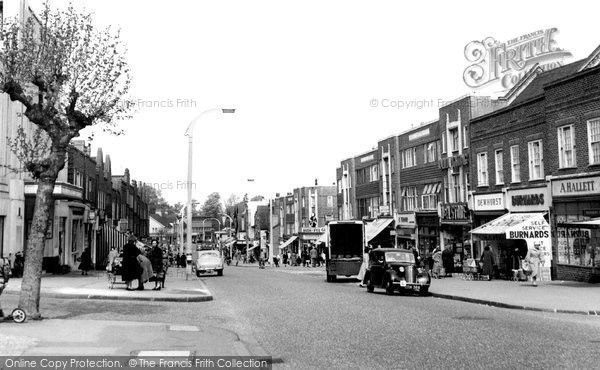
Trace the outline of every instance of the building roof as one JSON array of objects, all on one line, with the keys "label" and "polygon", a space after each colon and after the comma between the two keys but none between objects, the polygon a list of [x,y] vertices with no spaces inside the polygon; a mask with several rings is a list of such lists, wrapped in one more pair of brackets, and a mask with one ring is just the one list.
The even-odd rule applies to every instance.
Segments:
[{"label": "building roof", "polygon": [[524,89],[514,100],[511,104],[512,105],[518,104],[523,102],[544,95],[544,85],[558,80],[578,72],[583,65],[587,62],[588,58],[586,58],[581,60],[553,69],[539,73]]},{"label": "building roof", "polygon": [[168,216],[162,216],[158,214],[150,214],[149,217],[150,217],[165,227],[169,227],[175,221],[176,217],[177,216],[172,216],[166,215]]}]

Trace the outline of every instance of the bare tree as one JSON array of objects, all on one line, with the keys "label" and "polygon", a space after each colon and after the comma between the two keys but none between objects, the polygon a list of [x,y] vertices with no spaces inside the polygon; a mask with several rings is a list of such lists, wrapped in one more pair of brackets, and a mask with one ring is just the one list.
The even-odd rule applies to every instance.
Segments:
[{"label": "bare tree", "polygon": [[0,89],[9,96],[12,101],[21,103],[24,108],[24,116],[37,127],[35,134],[28,138],[24,129],[19,129],[16,138],[10,142],[11,149],[20,160],[24,170],[28,171],[37,182],[37,191],[30,235],[25,252],[25,263],[19,305],[33,318],[40,318],[39,307],[42,261],[45,237],[53,199],[52,195],[58,174],[65,165],[67,149],[72,139],[80,135],[80,131],[89,126],[99,124],[105,131],[116,134],[122,133],[117,127],[117,122],[125,117],[130,107],[123,99],[129,89],[130,81],[129,69],[125,58],[126,50],[118,31],[110,28],[100,30],[94,26],[91,14],[75,9],[71,3],[63,10],[53,10],[47,2],[38,18],[31,17],[23,22],[17,19],[5,19],[1,29],[2,45],[0,52]]}]

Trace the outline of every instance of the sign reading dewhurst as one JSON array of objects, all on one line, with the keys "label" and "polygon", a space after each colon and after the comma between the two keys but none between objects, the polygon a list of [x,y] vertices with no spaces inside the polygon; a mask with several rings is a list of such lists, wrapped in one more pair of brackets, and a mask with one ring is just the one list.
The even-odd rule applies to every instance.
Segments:
[{"label": "sign reading dewhurst", "polygon": [[513,38],[505,42],[500,42],[490,36],[480,41],[473,41],[466,45],[464,54],[468,62],[473,63],[464,70],[463,79],[470,88],[478,88],[499,82],[503,90],[508,90],[518,83],[521,79],[536,63],[544,70],[550,70],[565,64],[564,58],[571,56],[570,52],[558,47],[555,38],[558,31],[557,27],[539,30]]}]

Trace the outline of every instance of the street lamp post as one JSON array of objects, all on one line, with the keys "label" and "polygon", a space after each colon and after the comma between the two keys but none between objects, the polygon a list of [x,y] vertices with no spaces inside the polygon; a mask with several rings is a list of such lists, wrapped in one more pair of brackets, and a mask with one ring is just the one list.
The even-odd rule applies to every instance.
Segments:
[{"label": "street lamp post", "polygon": [[[235,109],[210,109],[201,113],[192,120],[185,131],[185,135],[188,136],[188,163],[187,186],[187,217],[188,215],[186,246],[186,256],[190,256],[192,252],[192,175],[193,129],[197,121],[206,114],[212,112],[220,112],[224,114],[231,114],[235,113]],[[187,263],[186,275],[191,274],[191,264]]]},{"label": "street lamp post", "polygon": [[[228,234],[228,239],[231,238],[231,230],[233,221],[231,217],[228,214],[224,213],[219,214],[222,215],[228,218],[230,223],[229,225]],[[232,256],[231,252],[231,245],[230,243],[229,249],[229,254],[230,258]],[[225,220],[223,223],[225,224]],[[229,241],[230,242],[231,244],[231,241]]]}]

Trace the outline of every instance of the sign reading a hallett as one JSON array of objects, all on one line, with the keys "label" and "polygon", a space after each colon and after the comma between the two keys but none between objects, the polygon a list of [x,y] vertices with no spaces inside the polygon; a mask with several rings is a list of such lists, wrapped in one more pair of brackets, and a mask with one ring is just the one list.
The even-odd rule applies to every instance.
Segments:
[{"label": "sign reading a hallett", "polygon": [[588,195],[600,194],[600,177],[590,177],[592,178],[570,179],[566,180],[552,181],[552,197],[565,196]]}]

